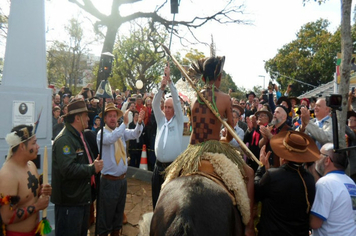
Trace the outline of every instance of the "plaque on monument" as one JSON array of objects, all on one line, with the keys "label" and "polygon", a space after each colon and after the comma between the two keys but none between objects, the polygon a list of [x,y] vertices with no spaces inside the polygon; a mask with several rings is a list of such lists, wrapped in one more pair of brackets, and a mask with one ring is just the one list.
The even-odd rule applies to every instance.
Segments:
[{"label": "plaque on monument", "polygon": [[13,101],[13,127],[23,124],[28,125],[33,125],[34,123],[35,106],[35,102],[33,101]]}]

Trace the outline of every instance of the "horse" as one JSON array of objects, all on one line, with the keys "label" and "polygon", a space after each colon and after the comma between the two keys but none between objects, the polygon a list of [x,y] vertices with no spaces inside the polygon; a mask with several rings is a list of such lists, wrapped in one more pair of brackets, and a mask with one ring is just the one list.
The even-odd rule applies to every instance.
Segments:
[{"label": "horse", "polygon": [[161,190],[160,195],[155,208],[151,222],[150,231],[151,236],[179,236],[183,235],[187,236],[194,235],[214,236],[219,235],[244,235],[244,225],[242,221],[242,217],[236,206],[234,206],[231,197],[226,189],[222,185],[203,175],[193,174],[194,175],[182,176],[174,179],[167,183],[165,187]]}]

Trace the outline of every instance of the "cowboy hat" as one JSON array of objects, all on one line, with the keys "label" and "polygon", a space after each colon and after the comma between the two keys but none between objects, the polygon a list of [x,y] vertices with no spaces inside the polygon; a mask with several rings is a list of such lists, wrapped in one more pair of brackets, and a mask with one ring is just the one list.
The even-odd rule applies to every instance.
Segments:
[{"label": "cowboy hat", "polygon": [[256,112],[255,115],[257,117],[261,114],[263,113],[267,115],[269,119],[269,122],[271,122],[273,118],[273,114],[267,110],[260,110]]},{"label": "cowboy hat", "polygon": [[250,92],[246,94],[246,98],[250,97],[248,96],[252,94],[255,98],[256,96],[256,94],[252,91],[250,91]]},{"label": "cowboy hat", "polygon": [[312,138],[308,135],[298,131],[283,131],[273,136],[270,142],[271,147],[274,153],[278,156],[286,160],[298,163],[313,162],[319,159],[320,152],[317,146]]},{"label": "cowboy hat", "polygon": [[[106,113],[110,111],[116,111],[118,118],[122,117],[123,116],[123,112],[120,109],[116,108],[114,103],[108,103],[105,108],[105,113]],[[100,112],[99,116],[101,119],[102,115],[102,112]]]},{"label": "cowboy hat", "polygon": [[244,108],[239,105],[235,104],[233,104],[232,107],[233,111],[234,109],[239,111],[240,115],[243,115],[244,113]]},{"label": "cowboy hat", "polygon": [[85,100],[75,100],[71,102],[67,105],[68,110],[67,114],[66,114],[61,117],[65,117],[67,116],[76,114],[86,112],[95,112],[93,111],[88,111],[86,104],[84,101]]},{"label": "cowboy hat", "polygon": [[279,105],[284,101],[286,102],[288,106],[287,110],[288,110],[287,114],[290,113],[291,109],[291,105],[292,106],[290,101],[288,97],[284,96],[281,96],[277,101],[277,105]]}]

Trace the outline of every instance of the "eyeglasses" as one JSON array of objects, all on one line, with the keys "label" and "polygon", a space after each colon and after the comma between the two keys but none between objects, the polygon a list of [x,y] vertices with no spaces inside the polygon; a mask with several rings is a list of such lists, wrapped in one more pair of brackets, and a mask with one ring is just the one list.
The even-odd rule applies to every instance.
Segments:
[{"label": "eyeglasses", "polygon": [[325,157],[329,157],[330,161],[333,162],[332,158],[328,155],[323,153],[319,153]]},{"label": "eyeglasses", "polygon": [[240,103],[240,105],[245,105],[245,103]]},{"label": "eyeglasses", "polygon": [[348,121],[353,122],[355,122],[356,120],[356,119],[348,119]]}]

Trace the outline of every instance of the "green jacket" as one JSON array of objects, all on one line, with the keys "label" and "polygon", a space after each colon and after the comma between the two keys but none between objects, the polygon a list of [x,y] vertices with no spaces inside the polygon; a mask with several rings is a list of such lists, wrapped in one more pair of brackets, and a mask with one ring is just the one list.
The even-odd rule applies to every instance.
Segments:
[{"label": "green jacket", "polygon": [[[85,205],[91,203],[91,176],[96,173],[94,165],[90,165],[88,159],[84,146],[79,134],[70,124],[66,124],[64,128],[54,141],[52,149],[53,150],[52,157],[52,189],[51,202],[55,204],[72,206],[75,205]],[[93,157],[90,148],[87,144],[91,156]]]}]

